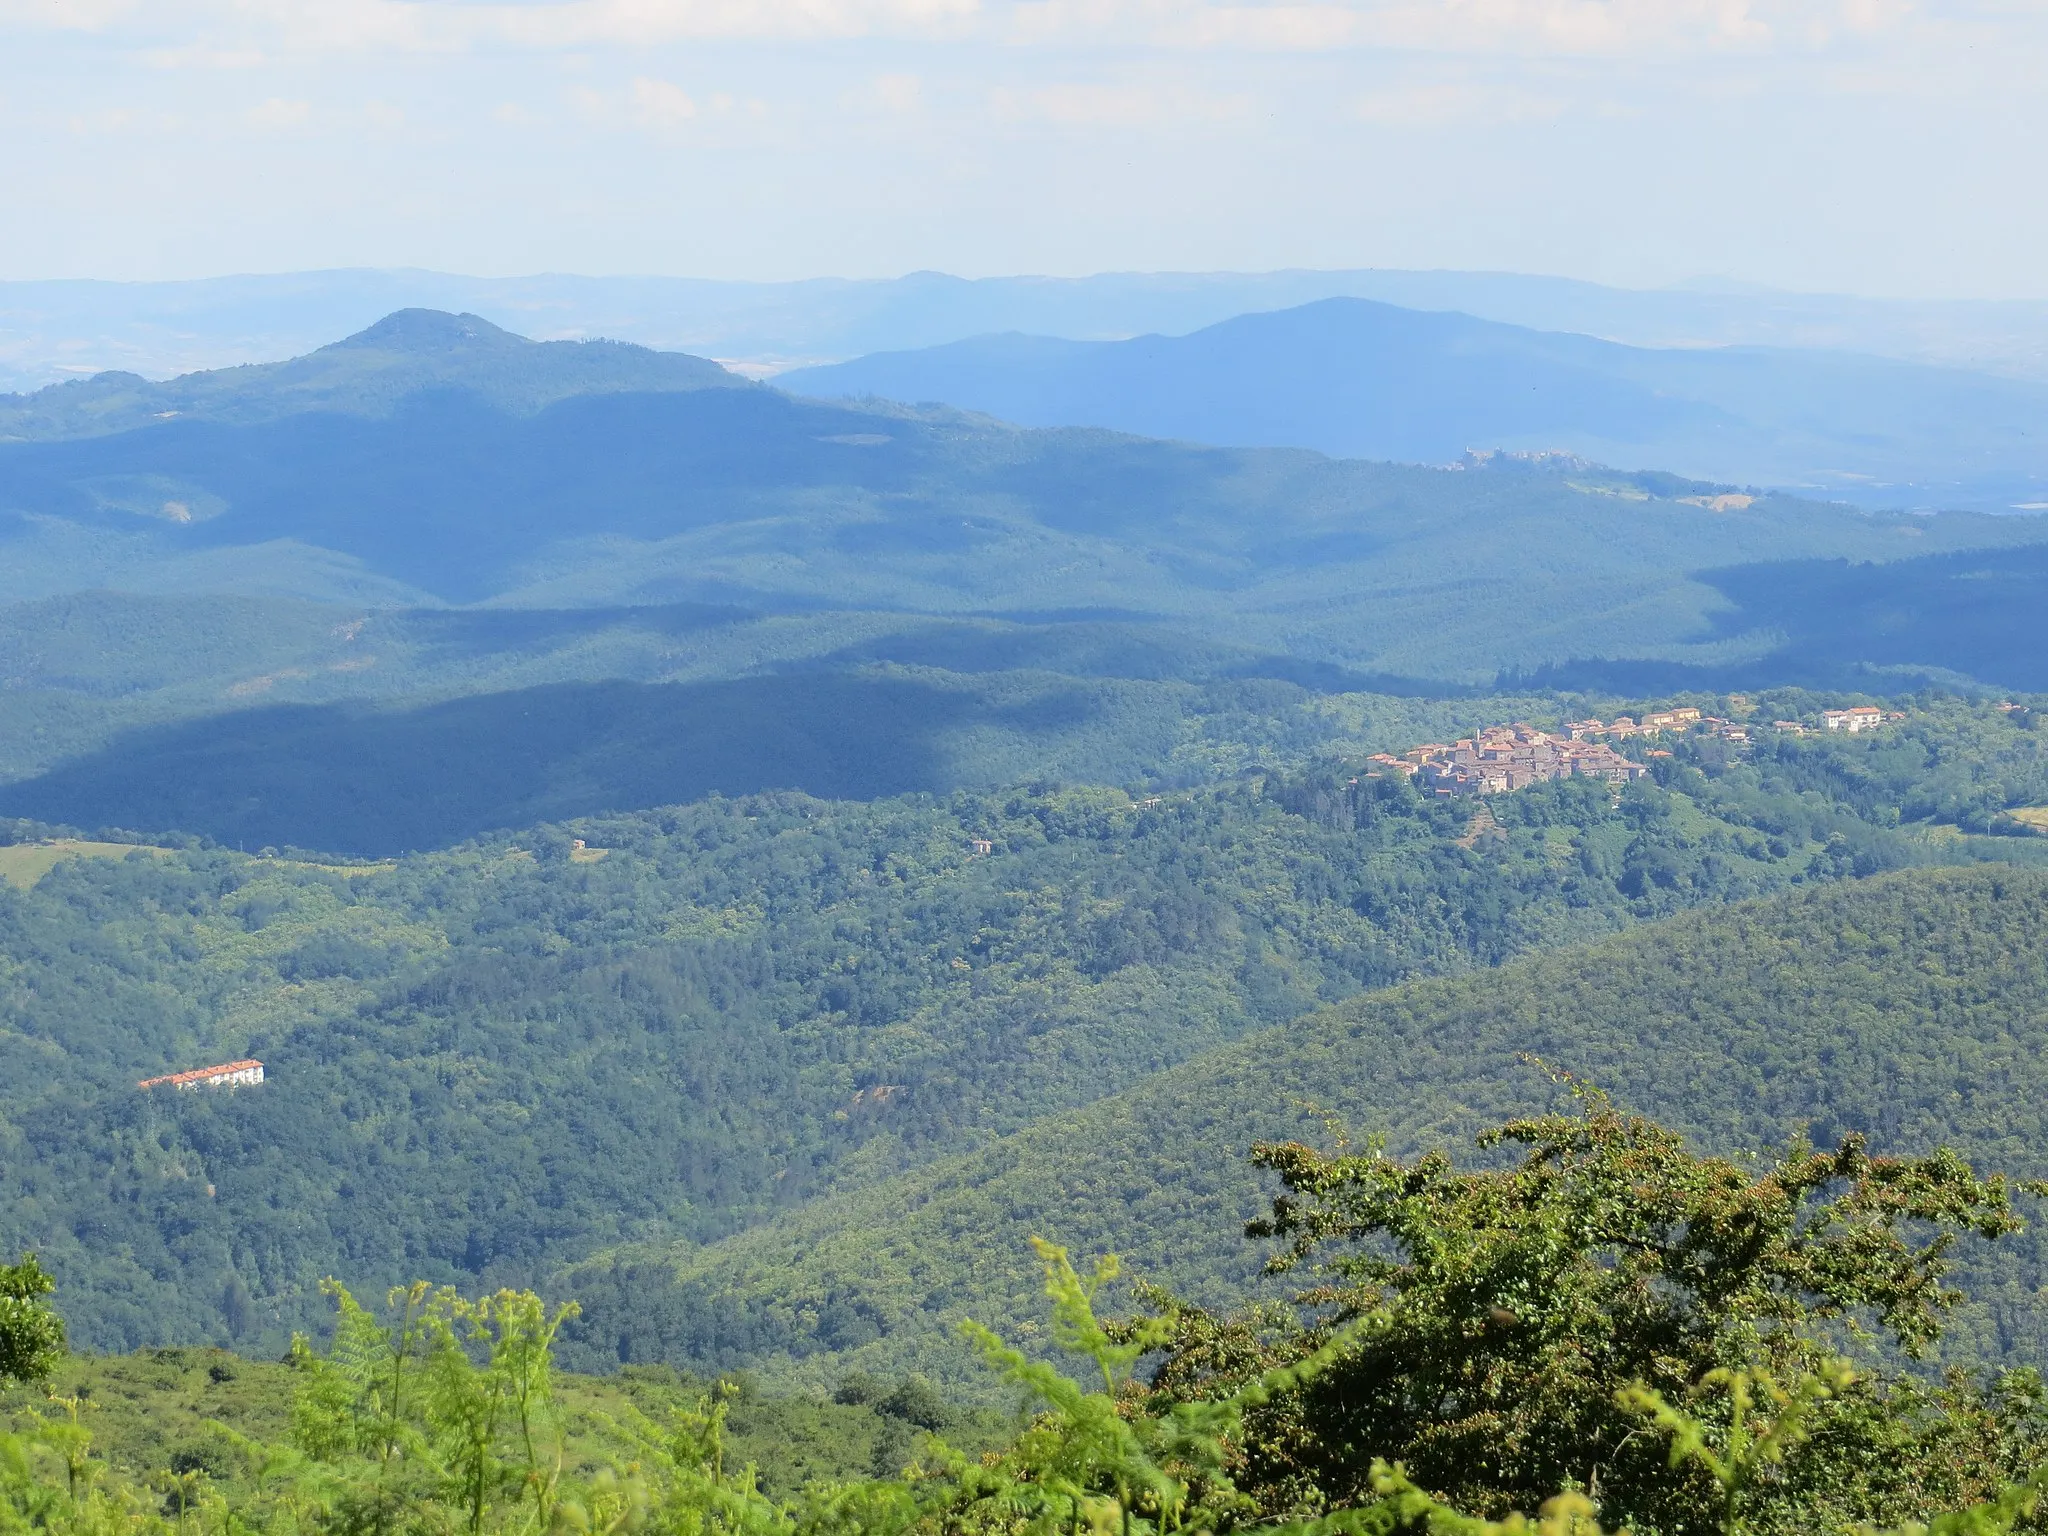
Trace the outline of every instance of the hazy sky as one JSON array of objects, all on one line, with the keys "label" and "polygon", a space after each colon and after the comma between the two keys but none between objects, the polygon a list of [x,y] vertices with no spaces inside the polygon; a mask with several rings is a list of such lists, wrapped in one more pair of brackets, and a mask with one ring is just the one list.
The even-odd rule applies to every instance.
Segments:
[{"label": "hazy sky", "polygon": [[1909,295],[2048,297],[2048,0],[1919,5],[1898,0],[1313,0],[1275,4],[1145,0],[0,0],[0,277],[165,277],[345,265],[414,265],[493,275],[546,270],[776,278],[937,268],[970,275],[1115,269],[1436,266],[1553,272],[1642,286],[1711,274],[1792,287]]}]

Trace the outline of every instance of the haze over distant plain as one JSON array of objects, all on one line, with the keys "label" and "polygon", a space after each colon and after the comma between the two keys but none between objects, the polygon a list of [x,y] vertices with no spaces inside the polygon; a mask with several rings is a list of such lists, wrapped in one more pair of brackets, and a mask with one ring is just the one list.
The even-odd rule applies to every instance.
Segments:
[{"label": "haze over distant plain", "polygon": [[1768,346],[1825,349],[2048,382],[2048,301],[1906,301],[1705,288],[1634,290],[1514,273],[1397,270],[1108,273],[1073,279],[1021,276],[972,279],[925,271],[891,279],[745,283],[669,277],[598,277],[552,274],[497,279],[413,269],[337,269],[156,283],[92,281],[0,282],[0,392],[26,390],[109,369],[155,378],[301,355],[405,307],[474,313],[521,334],[544,339],[608,338],[713,357],[753,377],[875,353],[927,347],[1008,331],[1088,341],[1186,333],[1236,316],[1347,296],[1650,347]]}]

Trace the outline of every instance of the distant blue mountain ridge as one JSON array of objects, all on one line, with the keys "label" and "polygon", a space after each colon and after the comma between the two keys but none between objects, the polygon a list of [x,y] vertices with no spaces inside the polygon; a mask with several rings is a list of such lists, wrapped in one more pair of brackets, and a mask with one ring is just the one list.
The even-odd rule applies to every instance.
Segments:
[{"label": "distant blue mountain ridge", "polygon": [[1662,469],[1710,480],[1783,488],[1872,507],[2031,510],[2048,501],[2048,384],[1840,352],[1758,347],[1649,348],[1352,298],[1332,298],[1276,312],[1245,314],[1185,335],[1099,342],[1006,333],[784,373],[777,385],[810,396],[940,402],[1029,426],[1099,426],[1161,438],[1225,445],[1307,447],[1338,457],[1448,463],[1472,449],[1562,450],[1627,469]]},{"label": "distant blue mountain ridge", "polygon": [[[2048,524],[2034,517],[1876,511],[1552,454],[1491,453],[1442,468],[1267,446],[1209,447],[1085,427],[1024,428],[951,408],[802,398],[689,356],[606,342],[530,342],[473,315],[408,310],[300,358],[161,381],[114,373],[0,401],[0,811],[83,827],[198,829],[260,844],[390,851],[558,815],[777,787],[857,797],[1063,777],[1087,782],[1192,781],[1264,754],[1321,751],[1371,694],[1466,695],[1502,684],[1668,686],[2043,687],[2038,599],[2048,575]],[[1440,458],[1518,413],[1554,442],[1592,410],[1614,435],[1741,433],[1739,412],[1630,377],[1630,349],[1418,312],[1336,305],[1236,321],[1187,340],[1272,430],[1405,431]],[[1419,361],[1341,408],[1271,362],[1274,328],[1303,334],[1295,352],[1340,383],[1360,372],[1356,343],[1329,319],[1373,320]],[[1025,364],[1177,355],[1159,339],[1106,350],[1027,340],[1002,343]],[[1209,436],[1225,418],[1192,363],[1160,398]],[[1284,389],[1322,403],[1284,416]],[[1332,714],[1310,692],[1356,695]]]},{"label": "distant blue mountain ridge", "polygon": [[211,422],[247,426],[313,413],[382,417],[422,394],[460,392],[491,409],[523,418],[570,397],[752,387],[708,359],[607,340],[537,342],[508,332],[477,316],[414,308],[396,311],[363,330],[298,357],[188,373],[160,382],[126,371],[106,371],[21,395],[0,395],[0,444],[100,437],[170,423]]},{"label": "distant blue mountain ridge", "polygon": [[[1760,563],[1895,562],[2048,542],[2048,523],[2029,517],[1875,511],[1565,456],[1500,454],[1437,468],[1279,447],[1208,447],[1087,427],[1025,428],[940,406],[820,401],[742,379],[704,359],[611,342],[531,342],[473,315],[411,310],[299,358],[161,381],[114,373],[0,400],[0,605],[92,592],[338,605],[353,612],[471,606],[530,610],[720,608],[731,621],[687,641],[635,619],[494,645],[478,630],[445,658],[428,639],[256,665],[219,685],[273,703],[600,677],[714,677],[797,663],[958,668],[1102,666],[1101,653],[1178,651],[1191,631],[1228,650],[1203,675],[1299,665],[1457,688],[1588,659],[1807,674],[1817,638],[1779,612],[1788,594],[1825,590],[1858,611],[1856,648],[1823,647],[1836,670],[1879,660],[2017,685],[2012,643],[2031,633],[2035,573],[1999,584],[1938,564],[1872,585],[1790,569],[1753,596],[1731,590],[1723,573]],[[1347,449],[1453,459],[1465,443],[1512,444],[1511,416],[1554,443],[1591,418],[1608,438],[1740,437],[1762,389],[1722,404],[1660,389],[1627,371],[1641,359],[1720,365],[1738,354],[1658,353],[1383,306],[1339,303],[1239,319],[1186,338],[1107,346],[1009,340],[1016,389],[1046,388],[1058,370],[1141,363],[1124,403],[1187,438],[1327,432]],[[0,680],[32,692],[92,659],[61,660],[36,632]],[[65,716],[22,727],[38,763],[75,734]],[[1898,634],[1884,620],[1910,586],[1923,621]],[[1958,616],[1996,595],[1997,622],[1958,626]],[[1075,615],[1125,626],[1114,639],[1073,628]],[[1255,412],[1256,433],[1230,427],[1233,401]],[[95,671],[95,698],[124,685]],[[346,611],[318,626],[355,633]]]},{"label": "distant blue mountain ridge", "polygon": [[890,278],[733,282],[676,277],[548,274],[490,279],[414,269],[357,268],[134,283],[73,280],[0,282],[0,390],[22,390],[113,369],[153,378],[294,356],[407,307],[471,313],[523,335],[549,339],[607,338],[736,362],[750,370],[818,364],[1004,332],[1099,340],[1188,332],[1240,315],[1344,296],[1652,347],[1749,345],[1838,350],[2048,382],[2048,302],[2034,300],[1907,300],[1790,292],[1707,282],[1643,291],[1530,273],[1390,269],[1102,273],[1077,277],[1013,275],[968,279],[928,270]]}]

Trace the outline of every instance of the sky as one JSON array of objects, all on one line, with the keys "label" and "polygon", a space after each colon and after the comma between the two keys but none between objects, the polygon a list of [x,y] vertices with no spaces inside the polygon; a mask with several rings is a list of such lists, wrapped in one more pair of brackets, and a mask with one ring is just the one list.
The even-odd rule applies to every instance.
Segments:
[{"label": "sky", "polygon": [[156,279],[345,266],[416,266],[484,275],[558,271],[768,279],[944,270],[964,275],[1379,266],[1540,271],[1644,288],[1706,277],[1806,290],[1914,297],[2048,298],[2048,0],[1297,0],[523,0],[0,0],[0,278]]}]

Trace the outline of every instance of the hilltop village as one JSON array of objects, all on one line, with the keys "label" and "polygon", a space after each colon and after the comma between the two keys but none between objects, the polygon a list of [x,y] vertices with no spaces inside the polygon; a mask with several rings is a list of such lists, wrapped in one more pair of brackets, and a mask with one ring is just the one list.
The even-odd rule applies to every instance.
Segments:
[{"label": "hilltop village", "polygon": [[1647,765],[1626,757],[1610,743],[1614,740],[1704,728],[1732,740],[1747,741],[1747,727],[1704,716],[1699,709],[1690,707],[1645,714],[1640,720],[1625,715],[1608,722],[1592,719],[1566,722],[1557,733],[1545,732],[1523,722],[1486,726],[1472,736],[1447,744],[1430,742],[1398,755],[1379,753],[1369,759],[1378,773],[1398,772],[1440,795],[1485,795],[1507,792],[1566,777],[1581,776],[1621,786],[1649,773]]},{"label": "hilltop village", "polygon": [[[1583,776],[1622,786],[1649,773],[1647,765],[1624,756],[1611,742],[1678,732],[1705,732],[1736,744],[1750,741],[1750,727],[1708,715],[1693,706],[1645,713],[1640,719],[1624,715],[1604,722],[1596,718],[1566,722],[1553,734],[1521,722],[1491,725],[1453,743],[1426,743],[1399,755],[1372,754],[1370,777],[1398,772],[1440,795],[1485,795],[1502,793],[1561,778]],[[1819,728],[1827,732],[1862,733],[1905,717],[1870,705],[1822,711]],[[1800,721],[1778,720],[1771,727],[1780,734],[1813,734],[1814,727]],[[1670,756],[1668,751],[1652,748],[1645,756]]]}]

